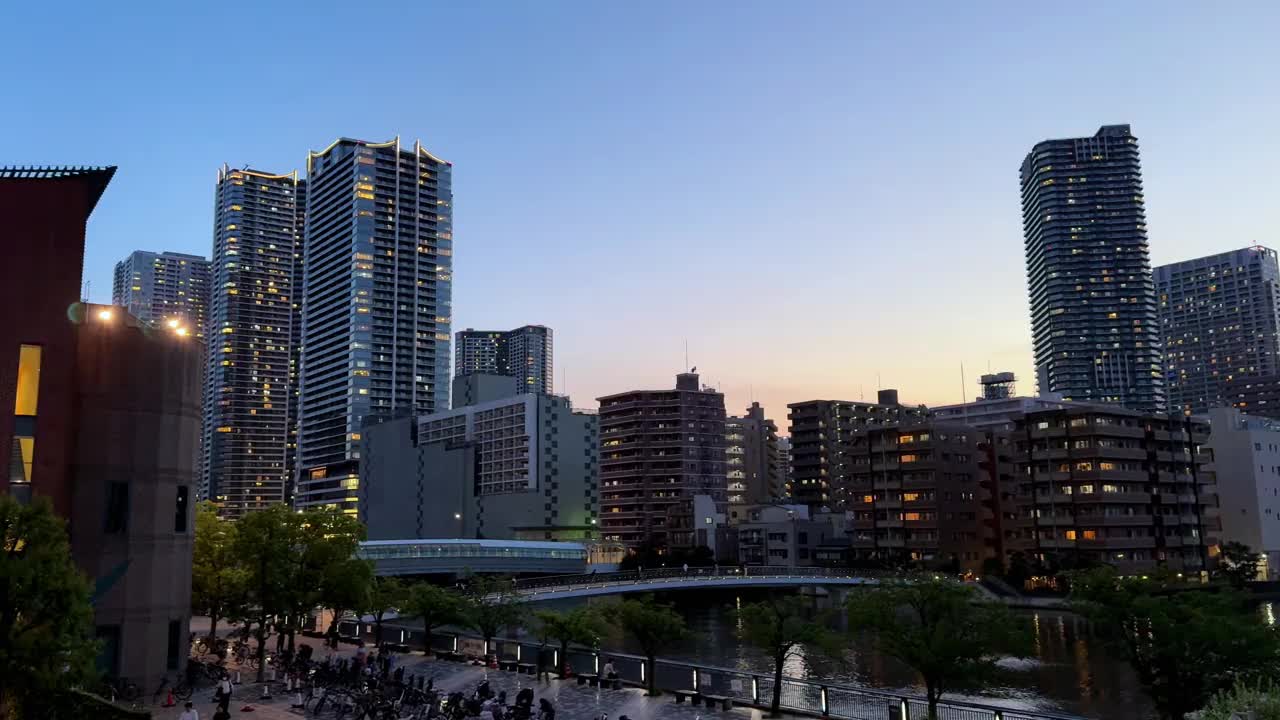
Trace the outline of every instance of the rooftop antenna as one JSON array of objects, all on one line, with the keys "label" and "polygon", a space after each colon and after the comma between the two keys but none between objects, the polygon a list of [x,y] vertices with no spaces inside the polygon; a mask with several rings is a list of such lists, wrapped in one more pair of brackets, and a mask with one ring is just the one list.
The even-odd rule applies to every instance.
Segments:
[{"label": "rooftop antenna", "polygon": [[962,404],[966,402],[966,389],[965,374],[964,365],[962,361],[960,364],[960,374],[962,394],[961,395],[961,402]]},{"label": "rooftop antenna", "polygon": [[685,369],[685,373],[690,372],[690,368],[688,356],[688,343],[687,338],[684,341],[684,353]]}]

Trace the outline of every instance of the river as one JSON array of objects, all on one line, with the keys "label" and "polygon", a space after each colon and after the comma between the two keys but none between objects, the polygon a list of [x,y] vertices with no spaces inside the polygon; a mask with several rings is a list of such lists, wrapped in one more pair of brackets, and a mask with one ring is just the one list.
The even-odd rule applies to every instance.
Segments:
[{"label": "river", "polygon": [[[1086,621],[1065,611],[1016,611],[1027,619],[1035,633],[1033,657],[1023,660],[1010,659],[1001,663],[1005,669],[999,682],[971,700],[1016,708],[1066,712],[1091,718],[1136,720],[1155,717],[1151,703],[1145,698],[1130,665],[1108,654],[1090,634]],[[772,672],[771,661],[754,648],[743,644],[736,635],[733,605],[758,599],[762,591],[741,593],[736,597],[726,597],[723,592],[686,591],[659,598],[674,605],[685,619],[692,634],[682,646],[662,654],[666,657],[764,673]],[[877,655],[862,639],[849,640],[843,657],[836,661],[812,652],[793,659],[785,670],[786,675],[897,690],[922,691],[913,672],[893,659]],[[629,652],[638,650],[614,627],[602,642],[603,648]],[[1263,615],[1274,619],[1277,607],[1263,605]],[[546,604],[558,608],[571,607],[576,601],[563,601]],[[818,598],[818,607],[829,606],[830,600]],[[841,613],[837,630],[847,630]]]}]

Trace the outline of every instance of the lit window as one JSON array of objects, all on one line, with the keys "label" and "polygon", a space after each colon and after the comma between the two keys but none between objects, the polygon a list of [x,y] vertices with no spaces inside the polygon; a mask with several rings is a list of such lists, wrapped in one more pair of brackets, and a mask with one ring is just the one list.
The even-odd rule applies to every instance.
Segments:
[{"label": "lit window", "polygon": [[34,345],[22,345],[20,348],[14,414],[24,416],[35,416],[37,412],[40,373],[42,356],[42,347]]}]

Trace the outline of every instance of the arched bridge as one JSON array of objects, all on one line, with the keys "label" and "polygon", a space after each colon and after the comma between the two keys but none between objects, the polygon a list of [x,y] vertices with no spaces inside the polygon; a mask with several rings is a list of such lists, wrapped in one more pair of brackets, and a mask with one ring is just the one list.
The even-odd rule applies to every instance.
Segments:
[{"label": "arched bridge", "polygon": [[695,589],[818,586],[857,586],[878,584],[885,574],[844,569],[772,567],[716,567],[712,568],[673,568],[647,569],[602,573],[552,576],[512,581],[514,590],[525,601],[539,601],[621,594]]}]

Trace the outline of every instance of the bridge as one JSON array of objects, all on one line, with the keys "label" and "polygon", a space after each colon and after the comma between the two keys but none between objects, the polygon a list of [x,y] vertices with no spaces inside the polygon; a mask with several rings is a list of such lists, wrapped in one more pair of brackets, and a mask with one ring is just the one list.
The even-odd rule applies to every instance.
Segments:
[{"label": "bridge", "polygon": [[580,573],[587,568],[590,558],[586,544],[567,542],[529,541],[479,539],[408,539],[404,540],[380,540],[361,542],[356,556],[373,562],[375,575],[380,576],[462,575],[467,573],[500,574],[542,573],[547,574]]},{"label": "bridge", "polygon": [[633,593],[720,588],[767,588],[813,586],[858,586],[875,585],[892,574],[840,569],[797,567],[735,567],[674,568],[644,569],[615,572],[552,576],[512,581],[515,592],[525,601],[542,601]]}]

